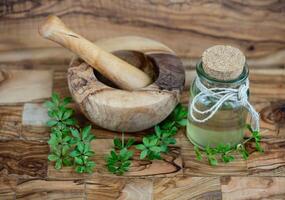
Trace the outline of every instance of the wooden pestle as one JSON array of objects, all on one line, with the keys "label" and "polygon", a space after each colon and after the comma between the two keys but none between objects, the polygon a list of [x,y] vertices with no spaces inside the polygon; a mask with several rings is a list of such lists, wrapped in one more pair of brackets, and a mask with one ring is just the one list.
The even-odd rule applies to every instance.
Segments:
[{"label": "wooden pestle", "polygon": [[116,84],[121,89],[131,90],[139,88],[143,88],[151,83],[151,78],[147,74],[142,71],[110,53],[103,50],[94,44],[83,37],[75,33],[65,26],[65,25],[58,17],[54,16],[49,16],[46,21],[39,25],[39,31],[40,35],[59,44],[75,53],[76,54],[91,66],[101,73],[104,76]]}]

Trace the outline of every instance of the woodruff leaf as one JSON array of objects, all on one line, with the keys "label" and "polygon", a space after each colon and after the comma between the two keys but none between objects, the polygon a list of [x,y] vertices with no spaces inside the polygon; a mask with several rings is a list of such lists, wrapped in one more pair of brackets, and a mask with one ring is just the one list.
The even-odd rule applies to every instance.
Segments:
[{"label": "woodruff leaf", "polygon": [[129,170],[131,163],[130,159],[132,158],[134,153],[133,151],[129,151],[128,148],[134,143],[134,139],[129,139],[126,145],[123,144],[125,143],[123,140],[123,134],[122,136],[122,140],[118,139],[119,138],[114,138],[113,143],[114,143],[114,147],[119,150],[118,154],[115,150],[111,150],[109,155],[106,158],[106,164],[107,168],[109,171],[110,172],[117,175],[122,175]]},{"label": "woodruff leaf", "polygon": [[91,125],[84,127],[82,131],[82,140],[85,140],[88,136],[90,133],[91,129]]},{"label": "woodruff leaf", "polygon": [[199,148],[200,147],[194,146],[194,148],[197,160],[202,160],[202,155]]},{"label": "woodruff leaf", "polygon": [[57,125],[58,121],[54,120],[49,120],[47,123],[48,126],[51,127]]},{"label": "woodruff leaf", "polygon": [[[261,137],[259,132],[252,129],[250,125],[246,126],[251,133],[252,134],[250,138],[245,139],[244,142],[235,146],[232,146],[228,144],[220,144],[218,145],[214,148],[207,146],[204,152],[208,160],[210,165],[216,165],[218,164],[218,160],[216,159],[216,155],[220,155],[222,161],[226,163],[228,163],[234,160],[234,156],[230,154],[234,151],[236,151],[241,154],[242,158],[246,160],[249,156],[249,152],[246,150],[245,145],[247,142],[254,141],[256,150],[260,152],[264,152],[260,144]],[[200,154],[195,147],[196,156],[199,161],[201,157]]]},{"label": "woodruff leaf", "polygon": [[124,148],[122,146],[121,140],[119,138],[115,138],[113,141],[115,148],[120,149]]},{"label": "woodruff leaf", "polygon": [[69,97],[63,98],[65,99],[60,99],[59,95],[53,92],[51,99],[51,101],[47,101],[45,104],[48,109],[48,115],[52,119],[48,121],[48,126],[52,127],[51,130],[52,132],[49,139],[48,144],[50,145],[51,153],[48,157],[48,159],[55,162],[55,169],[61,169],[63,165],[68,166],[74,165],[76,172],[81,173],[92,173],[95,163],[89,160],[89,157],[94,155],[94,151],[91,151],[89,143],[96,138],[95,136],[90,134],[91,125],[84,127],[81,133],[77,130],[78,126],[75,119],[73,117],[74,110],[66,106],[71,102],[72,99]]},{"label": "woodruff leaf", "polygon": [[55,165],[55,169],[57,169],[58,170],[62,168],[62,160],[61,159],[57,159]]},{"label": "woodruff leaf", "polygon": [[58,156],[53,154],[51,154],[48,156],[48,160],[52,161],[56,161],[58,158]]}]

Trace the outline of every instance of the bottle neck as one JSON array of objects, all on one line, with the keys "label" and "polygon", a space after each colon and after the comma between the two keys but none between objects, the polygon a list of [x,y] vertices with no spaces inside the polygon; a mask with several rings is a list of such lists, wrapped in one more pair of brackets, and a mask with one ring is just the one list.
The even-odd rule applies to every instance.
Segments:
[{"label": "bottle neck", "polygon": [[201,60],[197,63],[196,68],[196,70],[198,77],[202,83],[204,85],[208,88],[213,88],[217,87],[226,88],[238,88],[240,85],[245,84],[249,74],[249,72],[247,64],[244,65],[244,68],[242,72],[238,78],[231,80],[219,80],[211,77],[207,74],[206,73],[203,68],[202,62]]}]

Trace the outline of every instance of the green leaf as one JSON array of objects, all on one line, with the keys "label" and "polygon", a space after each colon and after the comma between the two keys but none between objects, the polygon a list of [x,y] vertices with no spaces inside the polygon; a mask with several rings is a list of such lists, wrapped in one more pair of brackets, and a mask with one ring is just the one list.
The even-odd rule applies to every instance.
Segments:
[{"label": "green leaf", "polygon": [[115,148],[120,149],[124,148],[122,146],[121,140],[119,138],[115,138],[113,141]]},{"label": "green leaf", "polygon": [[84,151],[83,149],[84,154],[88,152],[89,152],[90,148],[90,145],[89,144],[85,144],[84,147]]},{"label": "green leaf", "polygon": [[62,168],[62,161],[63,160],[59,159],[57,161],[56,159],[55,168],[56,169],[58,170]]},{"label": "green leaf", "polygon": [[118,157],[115,151],[113,149],[111,152],[112,159],[118,159]]},{"label": "green leaf", "polygon": [[256,141],[255,143],[255,147],[257,151],[262,152],[264,151],[259,142]]},{"label": "green leaf", "polygon": [[175,124],[175,121],[166,121],[162,123],[162,128],[164,129],[168,129],[172,128]]},{"label": "green leaf", "polygon": [[162,145],[160,146],[161,152],[167,153],[169,150],[168,146],[166,145]]},{"label": "green leaf", "polygon": [[157,137],[161,137],[162,133],[162,132],[159,126],[157,124],[155,127],[155,132],[157,136]]},{"label": "green leaf", "polygon": [[145,144],[145,146],[148,146],[150,142],[148,138],[147,137],[143,137],[143,144]]},{"label": "green leaf", "polygon": [[161,150],[160,146],[153,146],[149,148],[151,149],[149,150],[156,152],[160,152]]},{"label": "green leaf", "polygon": [[51,154],[48,156],[48,160],[52,161],[56,161],[58,158],[58,156],[53,154]]},{"label": "green leaf", "polygon": [[59,106],[58,108],[57,117],[58,119],[63,120],[63,116],[65,112],[65,111],[68,109],[62,106]]},{"label": "green leaf", "polygon": [[55,134],[51,134],[50,137],[49,142],[48,140],[48,144],[49,144],[53,146],[57,145],[58,143],[57,138]]},{"label": "green leaf", "polygon": [[63,122],[67,125],[72,126],[76,125],[76,120],[72,118],[70,118],[66,120]]},{"label": "green leaf", "polygon": [[178,124],[183,127],[187,125],[187,119],[182,119],[176,122],[178,123]]},{"label": "green leaf", "polygon": [[129,161],[125,161],[122,165],[121,167],[124,168],[125,171],[128,169],[131,164],[131,162]]},{"label": "green leaf", "polygon": [[73,128],[70,129],[73,136],[73,137],[78,138],[80,138],[80,135],[78,130]]},{"label": "green leaf", "polygon": [[146,148],[143,144],[139,144],[135,146],[136,148],[137,149],[142,151],[143,150]]},{"label": "green leaf", "polygon": [[71,141],[72,138],[70,136],[66,136],[63,138],[63,142],[68,143],[70,141]]},{"label": "green leaf", "polygon": [[78,151],[77,150],[73,150],[70,154],[71,157],[76,157],[82,154]]},{"label": "green leaf", "polygon": [[72,166],[72,163],[71,158],[67,157],[63,159],[63,165],[66,166]]},{"label": "green leaf", "polygon": [[87,164],[88,167],[90,167],[94,168],[96,165],[97,164],[93,161],[88,161]]},{"label": "green leaf", "polygon": [[68,104],[72,101],[72,98],[70,97],[65,97],[63,100],[62,106],[63,105],[64,106]]},{"label": "green leaf", "polygon": [[49,109],[53,109],[55,106],[55,104],[54,103],[50,101],[46,101],[44,104],[45,107]]},{"label": "green leaf", "polygon": [[88,136],[90,132],[91,128],[91,125],[87,126],[85,126],[82,131],[82,139],[85,140]]},{"label": "green leaf", "polygon": [[58,122],[59,121],[54,120],[50,120],[47,122],[47,126],[51,127],[56,125]]},{"label": "green leaf", "polygon": [[140,159],[144,159],[147,155],[148,154],[148,150],[146,149],[142,151],[140,155]]},{"label": "green leaf", "polygon": [[176,144],[176,139],[171,137],[167,138],[165,138],[162,140],[163,144],[169,145],[170,144]]},{"label": "green leaf", "polygon": [[71,109],[67,109],[64,113],[62,119],[65,120],[72,116],[73,112],[73,110]]},{"label": "green leaf", "polygon": [[153,146],[157,144],[158,140],[158,138],[154,138],[149,142],[149,146]]},{"label": "green leaf", "polygon": [[250,124],[246,124],[247,129],[248,129],[252,134],[253,130]]},{"label": "green leaf", "polygon": [[77,166],[75,169],[76,172],[79,173],[84,173],[85,171],[85,167],[83,166]]},{"label": "green leaf", "polygon": [[124,148],[122,149],[121,149],[119,154],[121,157],[122,158],[126,157],[128,152],[129,151],[125,148]]},{"label": "green leaf", "polygon": [[53,103],[57,106],[59,105],[60,98],[58,94],[57,93],[53,93],[51,97]]},{"label": "green leaf", "polygon": [[216,166],[218,163],[217,159],[214,157],[208,157],[209,164],[213,166]]},{"label": "green leaf", "polygon": [[66,155],[68,152],[70,148],[69,145],[63,145],[62,150],[62,155]]},{"label": "green leaf", "polygon": [[57,118],[56,117],[56,112],[52,110],[48,111],[48,116],[53,119]]},{"label": "green leaf", "polygon": [[231,155],[222,155],[221,157],[224,163],[228,163],[234,160],[234,157]]},{"label": "green leaf", "polygon": [[202,160],[202,155],[198,146],[194,146],[194,148],[197,160]]},{"label": "green leaf", "polygon": [[124,147],[128,148],[132,146],[135,142],[134,138],[130,138],[127,142],[126,146]]},{"label": "green leaf", "polygon": [[86,140],[86,141],[90,142],[96,139],[97,138],[93,135],[89,135]]},{"label": "green leaf", "polygon": [[80,143],[77,144],[77,148],[79,151],[79,152],[83,153],[84,149],[84,144],[80,142]]},{"label": "green leaf", "polygon": [[89,152],[85,153],[85,155],[90,157],[95,155],[96,154],[92,151],[87,151]]},{"label": "green leaf", "polygon": [[76,164],[83,165],[83,160],[81,158],[77,157],[74,158],[76,159],[74,159]]}]

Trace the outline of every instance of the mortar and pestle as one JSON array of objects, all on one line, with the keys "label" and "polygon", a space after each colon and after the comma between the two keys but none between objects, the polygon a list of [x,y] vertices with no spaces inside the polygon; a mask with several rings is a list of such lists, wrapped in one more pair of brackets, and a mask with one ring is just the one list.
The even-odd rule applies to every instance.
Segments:
[{"label": "mortar and pestle", "polygon": [[39,26],[39,32],[42,36],[59,44],[75,53],[79,57],[74,57],[71,62],[68,72],[68,81],[69,89],[74,100],[79,106],[81,110],[87,118],[98,126],[114,131],[134,132],[150,128],[164,120],[172,111],[178,103],[182,92],[185,80],[185,72],[181,62],[172,50],[166,46],[156,41],[146,38],[134,36],[119,37],[108,39],[100,40],[94,43],[91,42],[67,28],[61,20],[55,16],[50,16],[46,21]]}]

